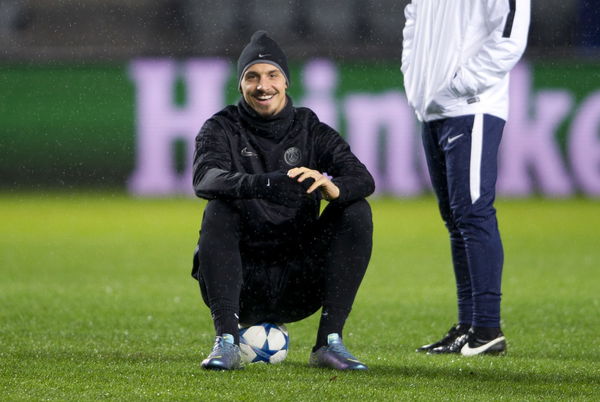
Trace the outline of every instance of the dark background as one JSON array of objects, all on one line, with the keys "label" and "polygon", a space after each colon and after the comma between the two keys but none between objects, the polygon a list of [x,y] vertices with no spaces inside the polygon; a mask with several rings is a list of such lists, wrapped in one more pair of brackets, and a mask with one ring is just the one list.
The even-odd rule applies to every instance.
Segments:
[{"label": "dark background", "polygon": [[[216,55],[235,58],[254,30],[265,29],[285,48],[292,60],[318,56],[329,57],[341,61],[350,60],[388,59],[399,60],[401,53],[401,32],[404,22],[403,10],[409,0],[103,0],[0,0],[0,57],[2,61],[40,62],[45,61],[121,61],[142,56],[159,56],[180,57]],[[596,0],[532,0],[532,17],[530,41],[526,57],[535,59],[598,58],[600,54],[600,2]]]}]

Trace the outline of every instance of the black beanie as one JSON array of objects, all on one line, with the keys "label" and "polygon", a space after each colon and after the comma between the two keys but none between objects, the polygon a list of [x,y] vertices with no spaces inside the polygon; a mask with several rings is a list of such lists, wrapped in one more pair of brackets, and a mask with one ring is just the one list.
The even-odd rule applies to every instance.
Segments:
[{"label": "black beanie", "polygon": [[237,65],[238,79],[238,88],[240,87],[241,81],[244,73],[251,65],[259,63],[267,63],[276,67],[284,74],[288,87],[290,86],[289,72],[286,57],[282,50],[274,40],[269,37],[267,32],[262,30],[254,33],[251,38],[250,42],[242,51],[238,59]]}]

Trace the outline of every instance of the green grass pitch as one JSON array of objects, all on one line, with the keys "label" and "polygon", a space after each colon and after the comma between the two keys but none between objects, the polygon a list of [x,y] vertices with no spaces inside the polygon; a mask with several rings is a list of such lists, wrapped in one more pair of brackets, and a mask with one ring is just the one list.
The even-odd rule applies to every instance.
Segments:
[{"label": "green grass pitch", "polygon": [[101,399],[220,400],[600,400],[600,202],[592,200],[501,200],[497,204],[506,257],[503,286],[503,326],[510,347],[505,357],[426,356],[414,352],[415,347],[439,337],[456,318],[453,278],[447,238],[432,197],[413,200],[371,199],[375,223],[373,258],[345,329],[345,342],[351,351],[371,366],[368,372],[349,373],[309,368],[306,363],[316,332],[317,316],[288,325],[292,344],[286,362],[271,366],[256,364],[235,372],[203,372],[199,365],[212,346],[214,336],[208,310],[202,303],[195,281],[190,277],[190,265],[204,203],[193,199],[140,200],[107,193],[34,195],[5,193],[0,196],[0,400],[96,400]]}]

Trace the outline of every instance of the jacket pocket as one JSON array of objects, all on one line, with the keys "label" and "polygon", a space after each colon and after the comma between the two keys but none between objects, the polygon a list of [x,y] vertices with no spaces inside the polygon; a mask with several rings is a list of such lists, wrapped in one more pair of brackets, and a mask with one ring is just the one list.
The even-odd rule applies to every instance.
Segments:
[{"label": "jacket pocket", "polygon": [[457,106],[464,102],[464,99],[455,95],[451,90],[449,86],[446,86],[436,93],[427,107],[426,113],[431,114],[439,114],[451,111]]}]

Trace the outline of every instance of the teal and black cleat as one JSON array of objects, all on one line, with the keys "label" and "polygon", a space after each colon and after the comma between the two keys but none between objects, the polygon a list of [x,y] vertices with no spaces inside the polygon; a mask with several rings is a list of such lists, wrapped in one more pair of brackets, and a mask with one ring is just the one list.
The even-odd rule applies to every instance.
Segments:
[{"label": "teal and black cleat", "polygon": [[340,337],[336,332],[328,335],[327,340],[328,346],[323,346],[310,354],[309,365],[316,367],[330,368],[340,370],[367,370],[368,368],[365,364],[356,359],[344,346]]},{"label": "teal and black cleat", "polygon": [[209,370],[232,370],[241,368],[241,356],[239,346],[234,343],[234,337],[229,334],[224,334],[221,336],[217,336],[215,342],[213,349],[209,356],[201,362],[202,368]]}]

